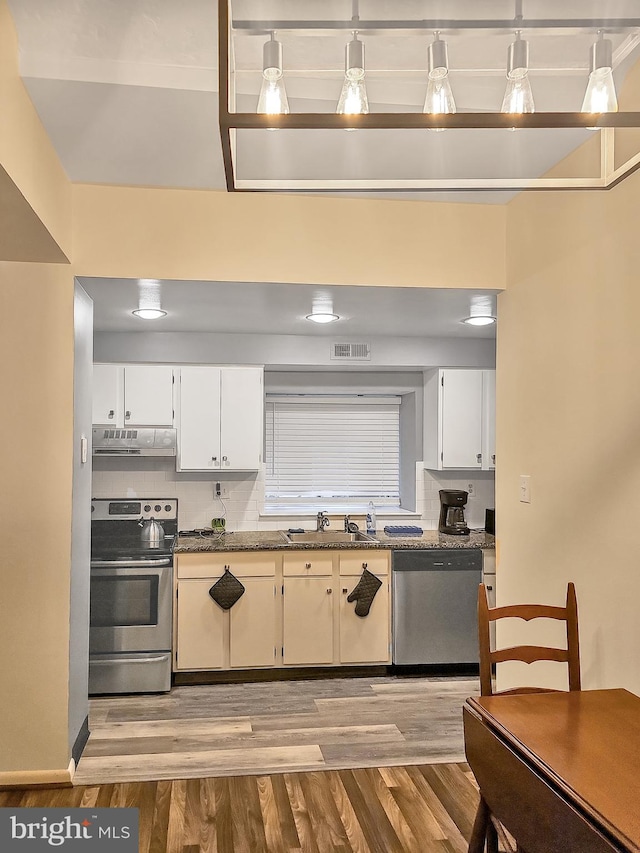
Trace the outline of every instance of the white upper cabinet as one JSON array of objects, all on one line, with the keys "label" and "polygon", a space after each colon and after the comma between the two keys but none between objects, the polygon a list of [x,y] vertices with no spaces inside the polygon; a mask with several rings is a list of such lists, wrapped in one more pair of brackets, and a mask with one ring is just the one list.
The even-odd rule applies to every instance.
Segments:
[{"label": "white upper cabinet", "polygon": [[262,456],[264,399],[262,367],[225,367],[197,366],[180,368],[177,393],[178,445],[177,470],[221,471],[228,470],[258,470]]},{"label": "white upper cabinet", "polygon": [[129,365],[95,364],[93,370],[93,424],[117,427],[137,426],[173,427],[173,368],[169,366],[151,365]]},{"label": "white upper cabinet", "polygon": [[434,470],[493,469],[495,465],[495,371],[471,369],[441,369],[426,372],[424,391],[424,457],[425,467]]}]

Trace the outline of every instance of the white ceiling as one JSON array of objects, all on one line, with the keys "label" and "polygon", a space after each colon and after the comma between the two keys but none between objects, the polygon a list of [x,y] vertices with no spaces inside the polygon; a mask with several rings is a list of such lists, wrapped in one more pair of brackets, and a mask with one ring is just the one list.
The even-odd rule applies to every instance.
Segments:
[{"label": "white ceiling", "polygon": [[[217,116],[217,0],[8,0],[18,31],[21,76],[68,175],[73,182],[210,189],[225,189]],[[468,311],[470,292],[342,287],[331,290],[340,322],[323,328],[305,321],[315,288],[305,285],[261,285],[212,282],[163,282],[163,301],[170,314],[157,324],[146,324],[130,315],[137,302],[137,281],[84,280],[84,285],[95,301],[96,330],[120,331],[147,330],[329,335],[339,334],[492,337],[495,328],[477,329],[459,324]],[[425,90],[426,46],[424,37],[366,37],[369,100],[373,110],[421,111]],[[334,111],[343,73],[344,32],[317,37],[278,33],[284,47],[288,91],[293,110]],[[508,34],[447,33],[452,82],[459,110],[496,110],[502,98]],[[590,32],[545,41],[530,33],[532,84],[538,110],[578,110],[586,80]],[[372,19],[406,18],[484,14],[506,19],[514,16],[514,0],[388,0],[360,0],[360,16]],[[393,162],[406,165],[417,152],[399,150],[400,140],[366,143],[363,134],[340,134],[339,143],[319,135],[302,145],[298,168],[346,160],[345,148],[368,147],[364,160],[380,171],[391,168],[384,151],[394,153]],[[234,0],[236,18],[316,17],[343,20],[351,18],[352,0]],[[502,134],[498,162],[517,164],[531,148],[539,156],[535,169],[544,170],[583,138],[585,132],[568,132],[568,139],[548,145],[533,134]],[[238,108],[254,110],[261,78],[262,34],[236,37]],[[637,0],[524,0],[524,15],[572,14],[595,15],[634,15],[639,13]],[[443,134],[425,134],[417,153],[422,162],[443,163],[459,148],[469,169],[489,168],[481,159],[492,146],[482,141],[466,148],[453,130]],[[501,203],[512,196],[505,193],[410,194],[415,199]],[[626,35],[613,35],[618,83],[639,51]],[[283,131],[261,142],[261,152],[248,155],[248,167],[252,169],[286,138]]]}]

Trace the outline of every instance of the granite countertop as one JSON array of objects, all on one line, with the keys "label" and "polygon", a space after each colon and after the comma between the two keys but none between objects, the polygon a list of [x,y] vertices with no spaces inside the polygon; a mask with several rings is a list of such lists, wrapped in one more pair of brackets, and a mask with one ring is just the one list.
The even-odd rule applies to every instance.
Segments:
[{"label": "granite countertop", "polygon": [[495,537],[483,531],[472,531],[468,536],[451,536],[429,530],[418,536],[403,537],[397,536],[388,536],[382,531],[376,535],[376,542],[365,541],[330,543],[287,543],[279,531],[251,531],[194,537],[179,536],[175,548],[175,554],[227,551],[247,551],[270,550],[365,549],[369,550],[382,549],[495,549]]}]

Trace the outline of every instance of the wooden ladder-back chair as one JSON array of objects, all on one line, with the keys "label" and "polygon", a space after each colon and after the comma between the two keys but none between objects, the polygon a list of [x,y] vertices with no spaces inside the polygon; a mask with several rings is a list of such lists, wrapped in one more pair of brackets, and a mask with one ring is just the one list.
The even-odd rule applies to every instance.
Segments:
[{"label": "wooden ladder-back chair", "polygon": [[[543,660],[565,662],[568,668],[568,683],[570,691],[579,691],[581,687],[577,603],[574,583],[568,582],[565,607],[536,604],[518,604],[489,608],[485,585],[480,583],[478,594],[478,621],[480,677],[481,696],[544,692],[558,692],[550,688],[530,687],[519,687],[501,691],[493,691],[493,669],[495,664],[507,661],[521,661],[527,663]],[[533,645],[521,645],[508,648],[491,649],[491,624],[503,618],[518,618],[527,621],[539,618],[544,618],[564,621],[566,625],[566,649]],[[511,845],[512,840],[498,821],[492,816],[488,805],[481,796],[475,821],[469,851],[486,849],[490,853],[497,853],[499,838],[506,850],[522,850]]]},{"label": "wooden ladder-back chair", "polygon": [[[540,660],[567,662],[569,691],[581,690],[578,625],[577,604],[574,584],[570,581],[567,588],[566,603],[564,607],[538,604],[520,604],[489,608],[484,584],[479,584],[478,603],[478,616],[480,679],[481,695],[494,695],[492,680],[493,665],[507,661],[522,661],[528,663]],[[539,618],[545,618],[564,621],[566,625],[567,649],[561,649],[543,646],[524,645],[501,649],[490,649],[490,624],[502,618],[518,618],[528,621]],[[509,690],[497,691],[501,694],[536,692],[554,692],[549,688],[520,687]]]}]

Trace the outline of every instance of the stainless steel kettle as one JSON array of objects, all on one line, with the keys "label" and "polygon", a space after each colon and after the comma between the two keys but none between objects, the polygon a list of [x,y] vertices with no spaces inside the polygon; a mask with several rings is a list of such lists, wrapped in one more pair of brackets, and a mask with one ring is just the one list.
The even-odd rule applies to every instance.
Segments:
[{"label": "stainless steel kettle", "polygon": [[141,518],[138,525],[142,528],[141,533],[141,540],[144,547],[153,548],[161,548],[164,538],[164,529],[162,524],[152,517],[148,519]]}]

